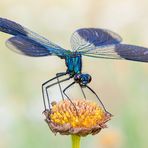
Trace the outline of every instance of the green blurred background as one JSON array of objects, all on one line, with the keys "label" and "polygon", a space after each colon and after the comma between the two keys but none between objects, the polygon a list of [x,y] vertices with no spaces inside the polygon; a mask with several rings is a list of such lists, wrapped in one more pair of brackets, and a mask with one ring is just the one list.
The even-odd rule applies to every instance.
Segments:
[{"label": "green blurred background", "polygon": [[[135,44],[148,47],[148,0],[60,0],[0,0],[0,16],[8,18],[17,22],[46,37],[55,43],[56,43],[67,49],[70,49],[70,35],[77,29],[83,27],[93,27],[106,28],[118,33],[123,37],[125,43]],[[0,119],[0,148],[45,148],[49,147],[60,148],[70,148],[70,136],[54,135],[48,128],[42,115],[43,107],[41,92],[41,84],[46,80],[52,77],[58,72],[65,71],[64,61],[55,57],[32,58],[19,55],[12,52],[5,47],[5,40],[10,36],[0,32]],[[89,136],[82,139],[82,147],[89,148],[147,148],[148,146],[148,91],[148,65],[144,63],[114,60],[107,60],[88,58],[83,58],[83,71],[91,74],[93,78],[92,83],[89,85],[97,92],[109,111],[114,115],[113,119],[108,123],[109,128],[104,130],[99,134],[95,136]],[[54,96],[53,98],[59,99],[61,95],[57,95],[55,88],[50,94]],[[75,94],[79,94],[79,89],[76,85],[70,92],[74,92]]]}]

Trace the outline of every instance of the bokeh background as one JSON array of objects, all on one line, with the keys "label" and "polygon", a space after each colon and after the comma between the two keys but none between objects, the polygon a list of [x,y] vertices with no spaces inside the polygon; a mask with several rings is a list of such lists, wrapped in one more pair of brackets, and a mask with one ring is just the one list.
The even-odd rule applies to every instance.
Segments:
[{"label": "bokeh background", "polygon": [[[125,43],[135,44],[148,47],[148,0],[60,0],[0,0],[0,16],[16,21],[25,26],[67,49],[71,49],[69,40],[72,33],[77,29],[83,27],[93,27],[106,28],[118,33],[123,37]],[[5,46],[5,40],[10,36],[0,32],[0,148],[45,148],[49,147],[60,148],[67,148],[71,146],[70,140],[70,136],[53,135],[44,121],[44,116],[42,115],[43,105],[41,91],[41,84],[46,80],[52,77],[58,72],[65,71],[64,61],[56,57],[33,58],[19,55],[10,51]],[[112,120],[108,124],[109,128],[104,130],[99,134],[95,136],[89,136],[82,139],[82,147],[88,148],[92,147],[97,148],[144,148],[148,147],[147,135],[148,131],[148,65],[144,63],[114,60],[106,60],[83,57],[83,71],[92,75],[93,80],[90,86],[97,92],[107,108],[114,116]],[[70,96],[73,93],[72,99],[81,93],[76,85],[69,92]],[[49,93],[53,99],[59,99],[60,97],[56,88]],[[90,99],[95,97],[90,95]]]}]

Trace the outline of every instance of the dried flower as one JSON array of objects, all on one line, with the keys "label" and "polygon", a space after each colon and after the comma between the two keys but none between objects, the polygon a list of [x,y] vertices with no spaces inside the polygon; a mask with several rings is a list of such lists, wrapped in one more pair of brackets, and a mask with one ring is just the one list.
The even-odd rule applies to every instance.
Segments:
[{"label": "dried flower", "polygon": [[73,100],[73,103],[72,103],[68,100],[61,101],[57,103],[54,103],[52,109],[50,110],[46,110],[45,109],[44,114],[46,117],[45,121],[47,122],[52,132],[56,133],[58,132],[63,135],[72,135],[85,136],[89,134],[95,135],[95,134],[99,133],[102,128],[106,128],[106,127],[105,123],[109,120],[110,120],[112,115],[109,113],[107,113],[100,107],[94,102],[86,100],[78,99],[80,100]]}]

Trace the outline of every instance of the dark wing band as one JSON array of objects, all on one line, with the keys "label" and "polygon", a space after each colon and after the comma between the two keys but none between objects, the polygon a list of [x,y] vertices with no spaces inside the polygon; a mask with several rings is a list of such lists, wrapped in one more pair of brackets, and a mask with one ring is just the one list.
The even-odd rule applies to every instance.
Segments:
[{"label": "dark wing band", "polygon": [[122,39],[121,38],[120,36],[113,32],[108,30],[96,28],[81,28],[83,29],[79,29],[74,32],[71,38],[71,45],[73,50],[75,51],[82,52],[86,52],[90,50],[93,50],[99,47],[103,46],[116,44],[120,43]]},{"label": "dark wing band", "polygon": [[18,53],[23,54],[29,56],[33,56],[37,57],[50,55],[53,54],[49,51],[51,50],[49,50],[40,44],[24,36],[17,36],[13,37],[7,40],[6,44],[8,48],[9,48]]},{"label": "dark wing band", "polygon": [[89,51],[82,55],[98,58],[102,58],[115,59],[124,59],[143,62],[148,62],[148,48],[132,45],[124,44],[118,44],[116,45],[108,46],[104,46],[104,47]]}]

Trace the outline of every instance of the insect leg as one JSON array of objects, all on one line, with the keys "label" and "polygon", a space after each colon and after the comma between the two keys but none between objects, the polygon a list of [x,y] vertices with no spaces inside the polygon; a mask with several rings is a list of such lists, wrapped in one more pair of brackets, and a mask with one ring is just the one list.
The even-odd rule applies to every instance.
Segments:
[{"label": "insect leg", "polygon": [[74,106],[77,116],[78,114],[78,112],[75,105],[74,104],[66,93],[66,90],[71,87],[71,86],[75,84],[75,82],[73,82],[67,86],[63,91],[63,93],[72,104]]},{"label": "insect leg", "polygon": [[64,101],[64,96],[63,96],[61,84],[59,82],[59,77],[58,76],[62,73],[57,73],[56,76],[57,76],[57,80],[59,87],[62,98]]},{"label": "insect leg", "polygon": [[[47,81],[42,84],[42,93],[44,106],[44,107],[46,111],[46,103],[45,99],[44,86],[50,82],[56,79],[57,77],[56,75],[55,77],[54,77],[51,79]],[[64,73],[59,73],[58,77],[62,77],[63,76],[67,74],[68,73],[66,73],[62,72]],[[49,101],[49,97],[48,100],[48,104],[50,104]],[[47,92],[46,95],[48,96]]]},{"label": "insect leg", "polygon": [[50,102],[48,92],[48,88],[49,88],[59,83],[65,82],[66,81],[70,79],[71,79],[71,77],[67,77],[69,78],[66,78],[62,80],[61,80],[58,82],[53,83],[45,87],[46,92],[48,101],[48,105],[50,109]]},{"label": "insect leg", "polygon": [[104,105],[96,93],[93,89],[86,85],[85,87],[86,87],[96,96],[99,101],[105,112],[109,113],[106,109]]},{"label": "insect leg", "polygon": [[79,85],[80,87],[83,95],[86,101],[86,96],[82,87],[80,83]]}]

